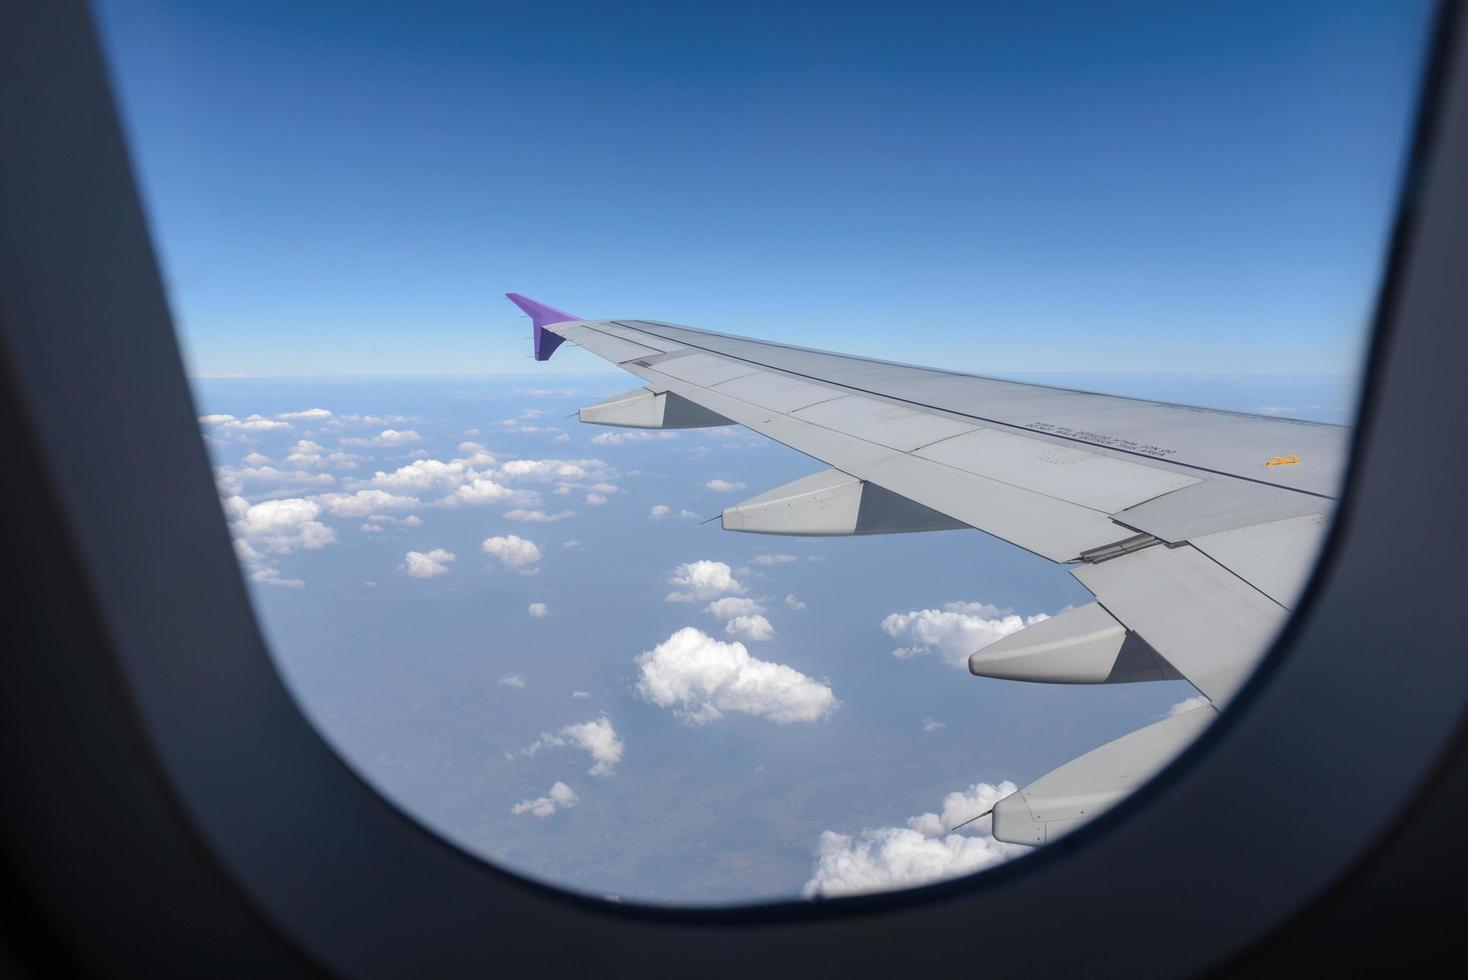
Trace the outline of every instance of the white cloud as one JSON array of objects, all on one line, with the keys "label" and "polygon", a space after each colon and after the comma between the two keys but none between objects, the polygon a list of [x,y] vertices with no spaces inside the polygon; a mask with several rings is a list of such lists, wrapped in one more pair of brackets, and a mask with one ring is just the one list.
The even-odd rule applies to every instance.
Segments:
[{"label": "white cloud", "polygon": [[503,686],[519,689],[525,689],[526,683],[522,675],[514,672],[510,672],[503,675],[498,679],[497,684]]},{"label": "white cloud", "polygon": [[663,518],[667,516],[671,513],[671,508],[663,504],[657,504],[652,507],[649,512],[649,518],[654,520]]},{"label": "white cloud", "polygon": [[989,809],[1000,799],[1017,790],[1013,783],[1006,781],[996,786],[984,782],[973,785],[968,791],[951,793],[945,798],[941,814],[929,812],[908,819],[905,827],[868,828],[853,836],[827,830],[821,835],[812,876],[802,890],[806,897],[846,895],[907,888],[975,872],[1029,851],[1027,847],[999,842],[991,836],[991,817],[984,817],[954,832],[947,830]]},{"label": "white cloud", "polygon": [[768,567],[780,564],[795,562],[799,560],[797,556],[789,554],[760,554],[753,558],[754,564]]},{"label": "white cloud", "polygon": [[594,763],[587,773],[596,776],[605,776],[611,774],[616,764],[621,761],[625,747],[608,718],[602,717],[586,722],[564,726],[555,733],[544,733],[533,743],[520,751],[522,755],[533,756],[545,747],[577,746],[589,753]]},{"label": "white cloud", "polygon": [[1049,617],[1043,613],[1026,617],[983,603],[954,602],[945,604],[941,610],[932,609],[890,614],[882,622],[882,627],[892,638],[906,641],[909,645],[892,650],[893,656],[907,658],[936,652],[946,662],[955,667],[966,667],[971,654],[1003,637]]},{"label": "white cloud", "polygon": [[272,462],[271,458],[258,452],[252,452],[242,457],[242,462],[252,467],[259,467]]},{"label": "white cloud", "polygon": [[767,718],[775,723],[812,722],[827,718],[839,705],[830,687],[784,665],[753,658],[741,642],[721,642],[690,626],[674,632],[667,640],[635,658],[641,674],[635,689],[645,701],[663,707],[670,707],[679,718],[696,725],[716,720],[731,711]]},{"label": "white cloud", "polygon": [[518,569],[525,569],[541,561],[542,553],[537,544],[532,541],[511,534],[506,536],[498,536],[485,539],[480,546],[483,553],[497,558],[507,567]]},{"label": "white cloud", "polygon": [[686,602],[710,600],[726,594],[743,594],[748,590],[734,578],[730,566],[726,563],[707,560],[700,560],[679,565],[668,580],[669,584],[677,586],[684,591],[675,591],[666,595],[666,602]]},{"label": "white cloud", "polygon": [[336,540],[334,530],[319,522],[321,507],[311,500],[303,498],[285,498],[250,504],[243,497],[231,496],[223,502],[231,531],[236,537],[245,539],[253,550],[285,554],[300,548],[311,550],[318,549]]},{"label": "white cloud", "polygon": [[272,420],[257,414],[248,416],[244,421],[227,414],[211,414],[199,417],[201,425],[214,428],[217,435],[244,434],[248,435],[274,431],[290,431],[294,428],[287,422]]},{"label": "white cloud", "polygon": [[605,463],[599,459],[543,460],[516,459],[508,461],[499,468],[497,475],[503,479],[521,479],[548,482],[556,480],[581,480],[596,481],[614,476],[615,472]]},{"label": "white cloud", "polygon": [[528,610],[528,614],[534,618],[543,618],[548,615],[548,607],[545,603],[537,602],[529,603]]},{"label": "white cloud", "polygon": [[719,479],[714,479],[703,484],[706,488],[712,491],[721,493],[738,491],[746,489],[746,485],[742,482],[732,482]]},{"label": "white cloud", "polygon": [[535,503],[538,498],[530,492],[512,489],[487,478],[477,478],[459,487],[452,494],[437,501],[442,505],[468,504],[472,505],[499,502]]},{"label": "white cloud", "polygon": [[591,493],[586,495],[585,500],[588,505],[595,506],[605,505],[608,501],[607,496]]},{"label": "white cloud", "polygon": [[925,718],[922,723],[922,730],[926,733],[932,733],[946,728],[946,723],[940,720],[932,718]]},{"label": "white cloud", "polygon": [[376,489],[356,490],[352,493],[338,492],[314,495],[311,499],[333,517],[354,518],[365,517],[389,511],[411,509],[421,506],[421,501],[414,497],[399,495]]},{"label": "white cloud", "polygon": [[397,446],[421,441],[421,436],[415,430],[397,430],[389,428],[384,430],[373,440],[376,444],[386,446]]},{"label": "white cloud", "polygon": [[276,416],[277,419],[292,421],[310,421],[314,422],[323,421],[332,417],[333,413],[328,410],[320,408],[313,408],[301,411],[281,413]]},{"label": "white cloud", "polygon": [[773,627],[767,618],[762,615],[753,615],[749,616],[738,616],[726,623],[724,631],[726,635],[751,641],[767,641],[773,639],[775,632]]},{"label": "white cloud", "polygon": [[679,513],[679,518],[685,520],[696,520],[699,515],[692,511],[683,508]]},{"label": "white cloud", "polygon": [[625,432],[608,432],[599,434],[591,438],[589,442],[596,445],[603,445],[618,446],[627,443],[643,442],[655,440],[669,440],[677,438],[675,433],[666,431],[659,431],[655,432],[634,430]]},{"label": "white cloud", "polygon": [[272,465],[240,467],[220,466],[216,468],[216,481],[223,492],[238,492],[246,483],[262,483],[280,485],[323,486],[335,483],[335,477],[325,473],[314,473],[296,470],[282,470]]},{"label": "white cloud", "polygon": [[704,610],[707,614],[722,619],[728,619],[738,616],[746,616],[762,614],[766,611],[762,605],[753,599],[733,596],[718,599],[709,603]]},{"label": "white cloud", "polygon": [[554,514],[549,514],[540,510],[514,509],[503,514],[509,520],[526,523],[552,523],[575,516],[575,512],[567,510]]},{"label": "white cloud", "polygon": [[784,600],[784,605],[788,608],[794,610],[802,610],[807,608],[807,604],[796,595],[792,593],[787,595]]},{"label": "white cloud", "polygon": [[588,699],[592,696],[591,692],[582,690],[574,690],[571,696],[575,699]]},{"label": "white cloud", "polygon": [[306,583],[300,579],[284,577],[274,565],[269,565],[257,569],[250,573],[249,577],[251,581],[260,584],[286,588],[302,588]]},{"label": "white cloud", "polygon": [[[428,458],[416,460],[391,472],[378,471],[369,481],[371,486],[399,493],[420,493],[435,490],[451,490],[476,477],[477,473],[466,458],[446,461]],[[489,456],[489,465],[493,466],[494,458]]]},{"label": "white cloud", "polygon": [[1200,695],[1188,698],[1171,706],[1168,713],[1168,717],[1174,717],[1200,707],[1208,706],[1212,703],[1209,699]]},{"label": "white cloud", "polygon": [[539,818],[549,817],[558,809],[571,808],[579,800],[576,794],[565,782],[556,781],[545,796],[524,800],[512,806],[511,812],[516,815],[528,813]]},{"label": "white cloud", "polygon": [[412,577],[431,578],[449,572],[448,564],[456,561],[456,555],[443,549],[434,549],[426,553],[412,551],[406,552],[403,570]]}]

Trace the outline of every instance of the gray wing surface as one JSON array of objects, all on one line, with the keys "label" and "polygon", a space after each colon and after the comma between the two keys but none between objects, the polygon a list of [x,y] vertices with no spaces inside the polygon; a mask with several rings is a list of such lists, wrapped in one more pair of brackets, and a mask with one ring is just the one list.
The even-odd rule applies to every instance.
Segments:
[{"label": "gray wing surface", "polygon": [[1177,405],[1007,381],[813,350],[645,320],[582,320],[511,293],[535,323],[537,359],[544,360],[564,341],[584,348],[642,379],[642,387],[581,411],[582,421],[651,429],[739,424],[817,459],[828,468],[724,510],[723,526],[730,530],[809,536],[973,528],[1069,567],[1097,601],[1001,639],[970,657],[971,672],[983,676],[1048,683],[1112,683],[1185,678],[1211,703],[1104,745],[1027,785],[995,810],[994,836],[1025,844],[1054,839],[1120,800],[1182,748],[1238,689],[1285,620],[1313,566],[1342,481],[1350,431],[1339,426]]}]

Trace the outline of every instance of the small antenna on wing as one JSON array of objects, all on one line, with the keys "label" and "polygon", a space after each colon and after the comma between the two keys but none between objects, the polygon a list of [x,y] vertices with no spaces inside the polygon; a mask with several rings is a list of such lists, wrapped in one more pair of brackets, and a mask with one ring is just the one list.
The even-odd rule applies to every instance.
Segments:
[{"label": "small antenna on wing", "polygon": [[577,418],[579,416],[579,412],[574,412],[564,416],[564,419],[568,420],[573,418]]},{"label": "small antenna on wing", "polygon": [[948,832],[954,832],[992,813],[995,807],[991,807],[976,815],[948,829]]},{"label": "small antenna on wing", "polygon": [[706,525],[720,519],[723,516],[720,514],[700,522],[700,525]]}]

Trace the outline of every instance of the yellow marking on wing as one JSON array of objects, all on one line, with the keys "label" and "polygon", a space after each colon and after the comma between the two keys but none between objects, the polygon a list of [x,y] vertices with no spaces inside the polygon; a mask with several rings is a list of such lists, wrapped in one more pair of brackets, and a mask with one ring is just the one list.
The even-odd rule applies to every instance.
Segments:
[{"label": "yellow marking on wing", "polygon": [[1284,456],[1275,456],[1265,463],[1265,466],[1272,467],[1299,464],[1301,461],[1296,454],[1291,454]]}]

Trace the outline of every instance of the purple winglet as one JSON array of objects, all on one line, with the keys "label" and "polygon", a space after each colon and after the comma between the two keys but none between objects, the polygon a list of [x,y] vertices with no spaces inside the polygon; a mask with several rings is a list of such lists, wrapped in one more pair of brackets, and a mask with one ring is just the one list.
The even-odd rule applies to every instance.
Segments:
[{"label": "purple winglet", "polygon": [[531,317],[534,327],[534,356],[537,361],[547,361],[565,338],[542,330],[545,325],[580,320],[581,318],[538,302],[517,293],[507,293],[506,297]]}]

